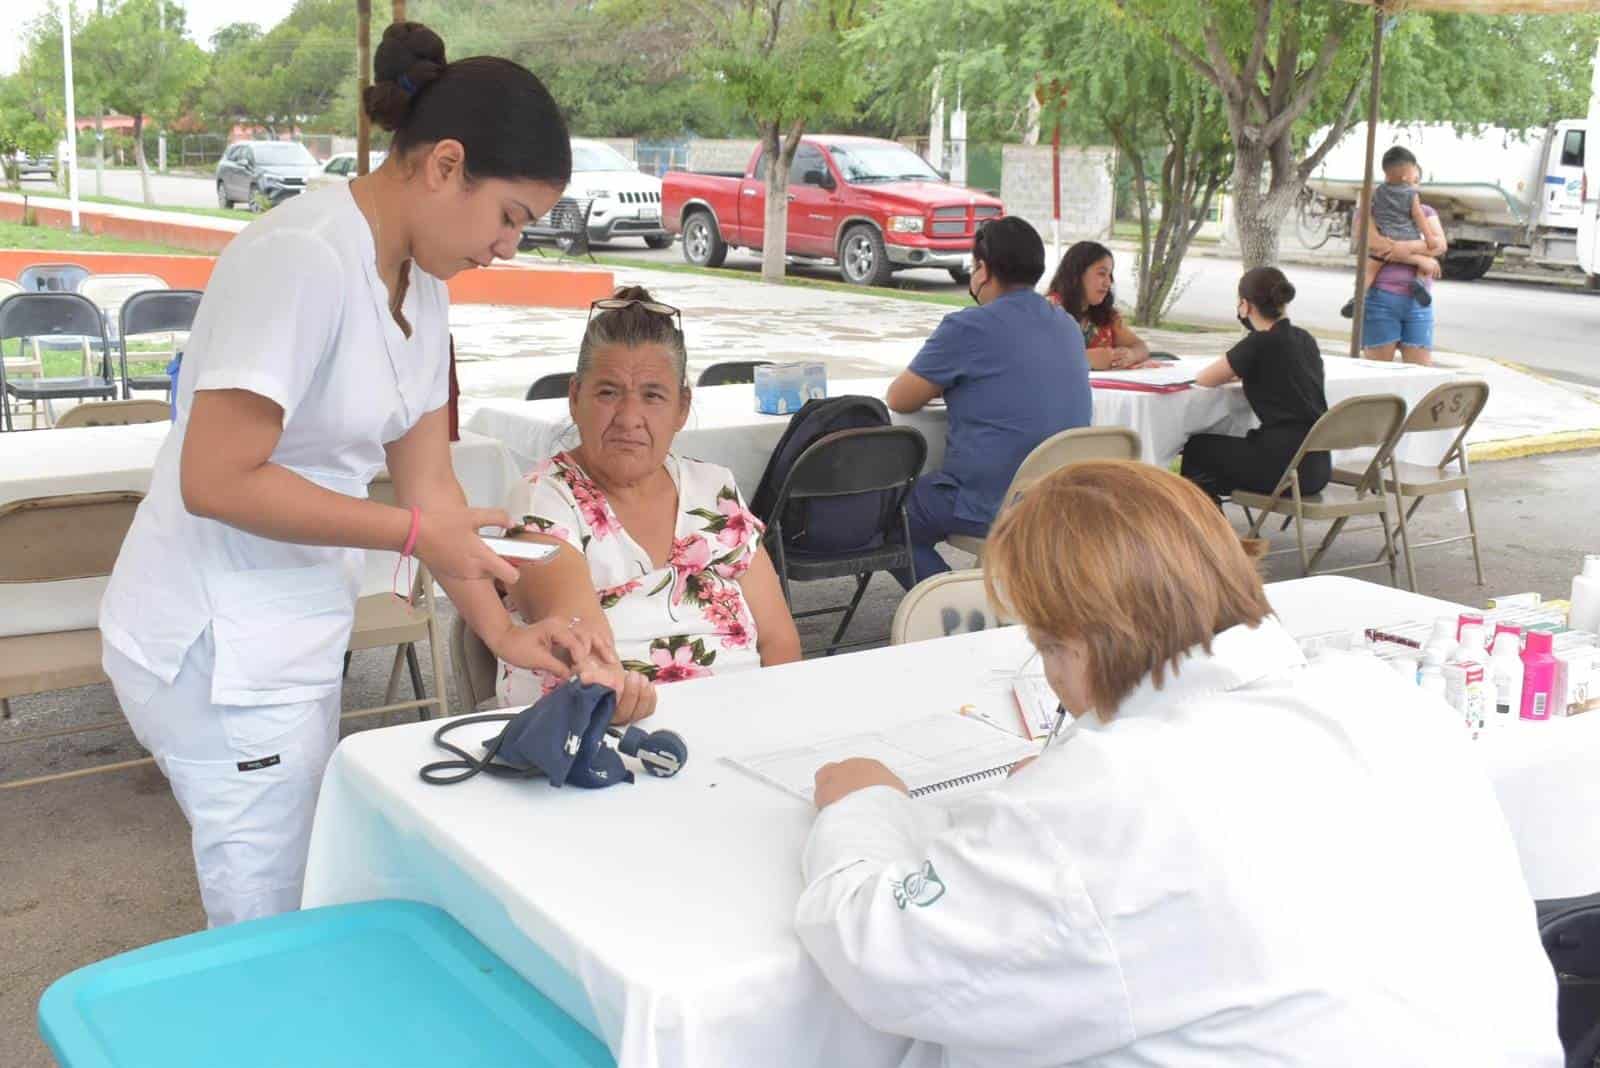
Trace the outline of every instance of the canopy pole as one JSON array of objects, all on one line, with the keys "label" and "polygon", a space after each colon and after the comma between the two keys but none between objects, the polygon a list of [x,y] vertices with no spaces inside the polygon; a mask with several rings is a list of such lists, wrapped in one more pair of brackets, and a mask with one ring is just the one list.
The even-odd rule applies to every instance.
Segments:
[{"label": "canopy pole", "polygon": [[1357,227],[1356,242],[1356,271],[1350,357],[1360,357],[1364,325],[1365,279],[1369,248],[1369,220],[1372,191],[1381,79],[1383,30],[1385,15],[1383,0],[1375,0],[1373,7],[1373,32],[1372,61],[1366,136],[1365,167],[1363,173],[1362,192],[1357,204],[1353,224]]}]

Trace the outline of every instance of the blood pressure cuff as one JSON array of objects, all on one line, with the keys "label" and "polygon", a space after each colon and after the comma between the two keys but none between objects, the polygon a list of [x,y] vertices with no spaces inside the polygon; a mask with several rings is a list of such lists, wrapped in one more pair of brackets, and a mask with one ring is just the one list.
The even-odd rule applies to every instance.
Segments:
[{"label": "blood pressure cuff", "polygon": [[592,790],[634,780],[616,751],[602,743],[616,709],[616,696],[610,688],[596,684],[584,684],[575,680],[557,687],[531,706],[516,714],[489,747],[498,760],[525,772],[543,772],[554,786],[571,785]]}]

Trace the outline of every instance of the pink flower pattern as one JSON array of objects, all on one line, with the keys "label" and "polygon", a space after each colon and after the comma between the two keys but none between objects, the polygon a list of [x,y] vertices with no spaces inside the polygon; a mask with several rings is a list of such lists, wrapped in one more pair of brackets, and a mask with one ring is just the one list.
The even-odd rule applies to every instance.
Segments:
[{"label": "pink flower pattern", "polygon": [[686,680],[711,674],[709,667],[700,666],[694,662],[694,650],[685,644],[673,652],[665,648],[656,648],[651,650],[651,660],[656,670],[654,681],[662,684]]},{"label": "pink flower pattern", "polygon": [[[645,674],[659,685],[714,674],[717,649],[737,652],[732,664],[748,663],[756,651],[756,626],[737,580],[749,570],[765,529],[748,509],[724,471],[691,461],[680,461],[682,512],[664,568],[640,559],[600,487],[586,475],[570,455],[561,453],[535,470],[527,480],[537,488],[542,480],[565,490],[564,508],[552,498],[550,489],[538,490],[534,498],[547,515],[526,517],[543,532],[562,539],[589,556],[601,606],[616,625],[638,629],[641,620],[659,616],[661,628],[644,648],[634,644],[624,656],[624,668]],[[555,688],[560,680],[536,672],[537,691],[520,690],[530,700]],[[705,481],[720,475],[721,483]]]}]

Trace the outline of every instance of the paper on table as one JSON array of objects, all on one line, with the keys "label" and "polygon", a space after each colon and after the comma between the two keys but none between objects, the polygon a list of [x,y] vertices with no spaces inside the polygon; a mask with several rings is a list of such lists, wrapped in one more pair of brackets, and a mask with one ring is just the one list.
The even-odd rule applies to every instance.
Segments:
[{"label": "paper on table", "polygon": [[914,798],[1001,779],[1015,762],[1037,753],[1040,746],[973,718],[951,713],[935,713],[888,730],[828,739],[796,747],[738,757],[724,757],[729,764],[809,803],[814,799],[814,773],[825,764],[858,756],[880,761],[904,781]]},{"label": "paper on table", "polygon": [[1164,364],[1143,369],[1120,371],[1091,371],[1090,376],[1091,382],[1124,382],[1155,386],[1175,386],[1191,384],[1194,380],[1194,368],[1179,365],[1175,366]]}]

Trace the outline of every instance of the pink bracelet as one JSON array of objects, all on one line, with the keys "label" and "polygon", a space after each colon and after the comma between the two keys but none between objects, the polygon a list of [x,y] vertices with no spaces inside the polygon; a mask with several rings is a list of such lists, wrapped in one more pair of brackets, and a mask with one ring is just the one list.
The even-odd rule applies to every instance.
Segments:
[{"label": "pink bracelet", "polygon": [[401,557],[409,557],[413,554],[420,527],[420,509],[416,506],[410,506],[411,520],[408,534],[400,553]]}]

